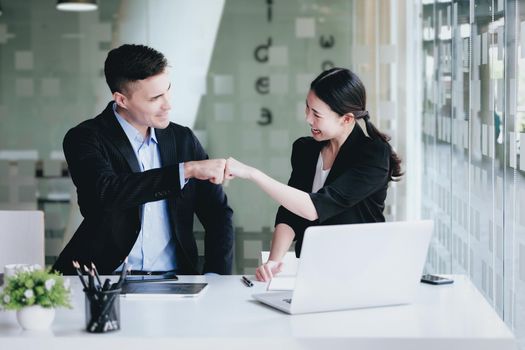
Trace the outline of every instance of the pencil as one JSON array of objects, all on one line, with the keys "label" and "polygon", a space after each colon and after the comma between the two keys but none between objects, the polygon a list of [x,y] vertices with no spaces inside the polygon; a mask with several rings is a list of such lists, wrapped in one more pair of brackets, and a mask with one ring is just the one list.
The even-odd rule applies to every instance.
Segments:
[{"label": "pencil", "polygon": [[82,273],[80,269],[80,264],[77,262],[79,261],[72,261],[72,263],[81,282],[85,290],[86,289],[87,291],[88,287],[85,281]]},{"label": "pencil", "polygon": [[98,284],[102,287],[102,283],[99,276],[98,271],[94,263],[92,262],[91,261],[92,272],[93,270],[95,275],[97,282],[98,280]]}]

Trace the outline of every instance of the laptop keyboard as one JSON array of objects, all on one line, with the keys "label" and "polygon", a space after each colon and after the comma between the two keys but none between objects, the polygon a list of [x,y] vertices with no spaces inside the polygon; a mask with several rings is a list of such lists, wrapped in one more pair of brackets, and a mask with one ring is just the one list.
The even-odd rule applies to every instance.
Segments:
[{"label": "laptop keyboard", "polygon": [[291,304],[292,300],[291,298],[286,298],[282,300],[285,302]]}]

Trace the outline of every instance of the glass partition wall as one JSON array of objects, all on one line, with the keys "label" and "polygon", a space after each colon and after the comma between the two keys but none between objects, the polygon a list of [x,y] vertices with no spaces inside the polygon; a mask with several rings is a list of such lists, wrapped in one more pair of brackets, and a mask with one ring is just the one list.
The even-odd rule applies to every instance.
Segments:
[{"label": "glass partition wall", "polygon": [[[199,107],[195,128],[203,131],[211,156],[232,156],[259,168],[281,181],[286,182],[291,171],[290,158],[292,142],[299,137],[309,135],[309,127],[305,120],[305,100],[311,80],[323,70],[336,66],[347,67],[355,71],[362,79],[367,89],[367,106],[374,124],[392,137],[392,143],[407,164],[405,137],[408,129],[407,99],[414,105],[414,97],[407,94],[405,85],[397,82],[406,80],[406,47],[404,22],[407,6],[405,1],[379,0],[371,1],[323,0],[264,1],[226,0],[207,76],[207,88]],[[244,181],[232,181],[226,190],[235,211],[237,272],[251,273],[258,262],[259,251],[269,249],[277,205],[251,183]],[[386,203],[385,215],[389,221],[406,219],[406,189],[409,177],[398,183],[391,183]]]},{"label": "glass partition wall", "polygon": [[524,91],[525,1],[483,0],[469,1],[422,1],[423,86],[423,104],[422,217],[435,219],[435,232],[427,263],[427,270],[439,273],[466,273],[499,314],[514,331],[523,348],[525,333],[525,186],[523,179],[525,162],[520,155],[520,142],[525,142],[523,116]]},{"label": "glass partition wall", "polygon": [[[170,114],[172,121],[192,128],[212,157],[235,157],[261,169],[278,180],[286,182],[289,176],[291,147],[294,140],[310,133],[304,115],[306,95],[311,81],[323,70],[336,66],[353,68],[363,79],[368,91],[368,105],[374,123],[393,137],[392,142],[404,158],[404,103],[397,92],[398,58],[404,49],[399,44],[395,18],[399,15],[395,1],[301,0],[274,1],[218,0],[153,0],[147,1],[101,0],[97,11],[85,13],[61,12],[55,9],[56,0],[2,0],[3,11],[0,21],[0,169],[10,176],[0,177],[0,209],[38,208],[45,211],[46,229],[46,263],[51,264],[78,226],[81,218],[62,152],[62,140],[66,131],[82,121],[98,114],[112,97],[104,81],[103,64],[109,50],[124,43],[148,44],[166,54],[171,67],[173,108]],[[235,273],[252,273],[259,262],[260,250],[269,250],[277,204],[251,183],[237,179],[225,189],[233,208],[236,234],[235,257]],[[390,189],[385,214],[389,221],[405,217],[404,192],[407,182],[401,182]],[[203,252],[203,229],[196,223],[199,250]],[[15,156],[26,155],[28,149],[32,159],[3,158],[6,150]],[[10,193],[19,186],[25,202]],[[51,160],[57,160],[50,173],[45,165]]]}]

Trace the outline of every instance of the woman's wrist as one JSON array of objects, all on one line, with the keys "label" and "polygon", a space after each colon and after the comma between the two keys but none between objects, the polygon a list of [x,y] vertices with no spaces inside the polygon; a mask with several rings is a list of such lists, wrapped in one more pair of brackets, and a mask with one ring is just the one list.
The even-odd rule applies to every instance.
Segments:
[{"label": "woman's wrist", "polygon": [[257,179],[259,175],[261,172],[257,169],[253,167],[247,166],[247,179],[251,181],[257,182]]}]

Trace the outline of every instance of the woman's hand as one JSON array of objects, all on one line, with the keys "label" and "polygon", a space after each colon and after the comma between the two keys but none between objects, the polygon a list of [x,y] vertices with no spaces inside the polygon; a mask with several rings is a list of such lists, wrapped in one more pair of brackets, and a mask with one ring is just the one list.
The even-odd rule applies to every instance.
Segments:
[{"label": "woman's hand", "polygon": [[232,179],[236,177],[246,179],[247,179],[251,176],[250,174],[255,169],[242,163],[231,157],[226,160],[225,173],[225,179]]},{"label": "woman's hand", "polygon": [[267,262],[260,266],[256,269],[256,273],[255,275],[257,280],[266,282],[269,281],[277,274],[282,271],[283,262],[279,261],[268,260]]}]

